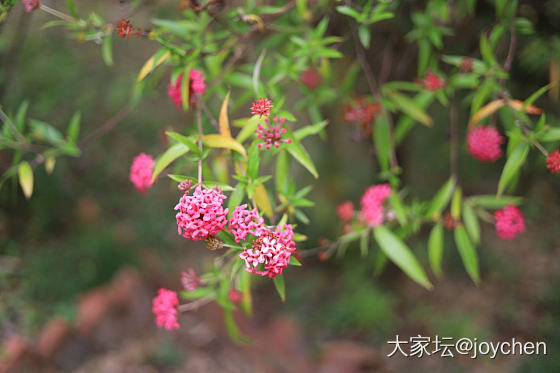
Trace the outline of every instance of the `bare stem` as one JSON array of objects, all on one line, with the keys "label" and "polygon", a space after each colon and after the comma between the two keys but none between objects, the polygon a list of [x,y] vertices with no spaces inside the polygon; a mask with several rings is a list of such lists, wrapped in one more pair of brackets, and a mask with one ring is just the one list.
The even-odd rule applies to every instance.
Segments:
[{"label": "bare stem", "polygon": [[200,153],[200,157],[198,161],[198,184],[201,185],[202,183],[202,159],[203,143],[202,145],[203,140],[203,136],[202,123],[200,109],[198,102],[196,108],[197,125],[199,137],[198,144]]},{"label": "bare stem", "polygon": [[54,16],[62,19],[66,21],[71,23],[75,23],[79,22],[79,20],[71,16],[61,12],[46,5],[42,3],[40,5],[40,9]]},{"label": "bare stem", "polygon": [[179,305],[177,309],[181,312],[186,312],[194,310],[196,310],[200,307],[210,303],[214,298],[212,297],[214,296],[206,296],[208,297],[201,298],[195,301]]}]

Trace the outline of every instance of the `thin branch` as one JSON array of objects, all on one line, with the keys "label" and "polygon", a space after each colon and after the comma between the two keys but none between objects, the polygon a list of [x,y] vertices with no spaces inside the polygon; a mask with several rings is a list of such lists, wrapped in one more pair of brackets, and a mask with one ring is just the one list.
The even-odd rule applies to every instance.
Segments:
[{"label": "thin branch", "polygon": [[200,110],[199,105],[197,105],[196,110],[197,127],[199,136],[198,144],[200,153],[200,157],[198,161],[198,184],[201,185],[202,183],[202,156],[203,146],[202,142],[203,140],[203,136],[202,123]]},{"label": "thin branch", "polygon": [[100,127],[96,130],[87,136],[81,141],[79,142],[78,146],[84,147],[88,145],[93,141],[114,129],[116,125],[120,123],[131,111],[131,106],[132,105],[128,104],[123,107],[112,117]]},{"label": "thin branch", "polygon": [[215,118],[214,118],[212,114],[205,103],[201,100],[199,103],[204,111],[206,116],[207,116],[212,124],[217,130],[219,129],[219,125]]},{"label": "thin branch", "polygon": [[182,312],[193,311],[191,310],[196,310],[202,306],[208,304],[213,301],[214,298],[212,294],[212,296],[208,296],[203,298],[201,298],[195,301],[179,305],[178,307],[178,311]]},{"label": "thin branch", "polygon": [[391,119],[383,104],[382,98],[380,94],[379,86],[374,76],[370,65],[369,65],[365,51],[359,40],[358,32],[355,24],[351,21],[349,21],[354,41],[355,48],[359,62],[360,62],[372,95],[377,100],[382,112],[388,123],[390,142],[390,156],[391,166],[393,169],[398,167],[394,145],[393,141],[393,137]]},{"label": "thin branch", "polygon": [[457,115],[455,97],[453,96],[451,101],[450,110],[450,170],[452,178],[456,181],[458,180],[458,149],[457,126]]}]

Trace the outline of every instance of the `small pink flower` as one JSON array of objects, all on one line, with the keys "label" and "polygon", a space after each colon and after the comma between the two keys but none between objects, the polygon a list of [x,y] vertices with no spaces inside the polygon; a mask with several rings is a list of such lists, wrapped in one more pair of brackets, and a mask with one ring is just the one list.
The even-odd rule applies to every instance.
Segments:
[{"label": "small pink flower", "polygon": [[277,226],[275,231],[279,235],[279,239],[281,243],[282,243],[292,252],[296,250],[296,245],[294,241],[295,233],[293,232],[293,228],[291,224],[284,224],[281,226]]},{"label": "small pink flower", "polygon": [[247,210],[247,204],[244,204],[235,208],[229,221],[229,229],[234,236],[236,242],[238,243],[246,239],[247,235],[250,234],[254,236],[259,236],[264,226],[264,219],[258,215],[257,209]]},{"label": "small pink flower", "polygon": [[191,292],[195,291],[201,284],[202,283],[202,279],[196,275],[196,274],[193,268],[188,268],[186,272],[182,272],[181,277],[181,282],[183,286],[183,287],[186,291]]},{"label": "small pink flower", "polygon": [[26,12],[30,12],[38,8],[40,4],[40,0],[22,0],[23,5],[24,3],[25,10]]},{"label": "small pink flower", "polygon": [[137,190],[145,194],[147,190],[151,188],[153,184],[152,182],[153,170],[155,163],[153,157],[144,153],[141,153],[135,157],[133,161],[130,169],[129,180],[133,183]]},{"label": "small pink flower", "polygon": [[384,219],[384,210],[383,205],[385,201],[391,194],[391,187],[387,184],[383,184],[379,185],[375,185],[367,188],[361,199],[361,209],[360,216],[371,226],[378,226],[382,224]]},{"label": "small pink flower", "polygon": [[263,116],[269,116],[270,114],[270,110],[273,108],[272,101],[267,98],[259,98],[252,104],[251,109],[251,114],[254,115],[259,115],[260,119]]},{"label": "small pink flower", "polygon": [[177,293],[163,288],[159,288],[158,295],[153,300],[152,312],[155,314],[155,322],[158,327],[163,327],[168,330],[178,329],[179,325],[177,321],[178,313],[177,308],[179,304]]},{"label": "small pink flower", "polygon": [[295,247],[291,248],[285,244],[291,231],[291,225],[289,229],[281,231],[280,233],[271,231],[267,229],[261,233],[261,236],[254,240],[250,249],[244,247],[244,251],[238,256],[246,262],[246,271],[271,278],[275,278],[282,273],[289,263],[291,254],[295,251]]},{"label": "small pink flower", "polygon": [[302,73],[300,77],[300,82],[304,84],[308,89],[313,90],[314,90],[321,85],[322,79],[320,74],[315,69],[311,68],[309,68]]},{"label": "small pink flower", "polygon": [[557,150],[555,150],[549,154],[546,159],[547,167],[551,173],[560,173],[560,152]]},{"label": "small pink flower", "polygon": [[261,149],[264,145],[268,150],[273,146],[279,148],[281,143],[291,143],[291,138],[285,139],[281,137],[288,131],[284,128],[282,128],[285,122],[285,118],[276,118],[276,116],[273,120],[274,124],[271,124],[269,118],[265,118],[266,128],[259,123],[258,127],[255,131],[257,134],[257,138],[264,141],[257,146]]},{"label": "small pink flower", "polygon": [[[206,87],[205,82],[205,78],[202,72],[195,69],[191,69],[189,76],[190,79],[189,84],[189,98],[191,104],[195,102],[194,98],[203,95]],[[172,99],[174,103],[177,108],[182,108],[181,82],[184,74],[180,73],[175,82],[170,81],[168,85],[168,96]]]},{"label": "small pink flower", "polygon": [[340,219],[345,222],[348,221],[352,220],[352,219],[354,215],[354,206],[352,202],[351,201],[347,201],[342,203],[337,207],[337,213]]},{"label": "small pink flower", "polygon": [[482,162],[494,162],[501,157],[502,153],[500,146],[504,143],[504,139],[494,127],[478,126],[469,131],[467,138],[467,149],[471,155]]},{"label": "small pink flower", "polygon": [[242,301],[243,297],[242,293],[239,291],[235,289],[230,289],[228,293],[228,296],[230,300],[231,301],[235,304],[239,304]]},{"label": "small pink flower", "polygon": [[426,75],[422,82],[424,90],[425,89],[433,92],[437,91],[445,86],[445,82],[431,70],[430,70],[428,71],[427,71]]},{"label": "small pink flower", "polygon": [[222,231],[227,223],[227,219],[228,209],[223,209],[223,200],[227,198],[218,188],[208,189],[203,189],[199,186],[197,186],[192,196],[186,194],[182,196],[179,202],[175,207],[175,210],[179,210],[176,215],[176,219],[178,228],[178,233],[189,239],[196,240],[206,239]]},{"label": "small pink flower", "polygon": [[503,209],[495,211],[494,215],[496,222],[496,231],[499,237],[504,240],[508,240],[513,239],[516,235],[525,231],[525,227],[524,218],[520,210],[516,206],[512,205],[508,205]]}]

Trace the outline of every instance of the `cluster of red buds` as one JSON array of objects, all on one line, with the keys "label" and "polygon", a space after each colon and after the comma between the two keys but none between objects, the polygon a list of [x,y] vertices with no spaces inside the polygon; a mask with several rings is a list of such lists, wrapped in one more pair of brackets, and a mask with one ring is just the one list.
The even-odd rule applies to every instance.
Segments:
[{"label": "cluster of red buds", "polygon": [[123,38],[124,39],[126,39],[132,36],[134,36],[138,37],[147,35],[149,32],[143,30],[139,28],[134,28],[134,27],[131,23],[131,22],[125,19],[121,19],[117,25],[116,28],[117,34]]}]

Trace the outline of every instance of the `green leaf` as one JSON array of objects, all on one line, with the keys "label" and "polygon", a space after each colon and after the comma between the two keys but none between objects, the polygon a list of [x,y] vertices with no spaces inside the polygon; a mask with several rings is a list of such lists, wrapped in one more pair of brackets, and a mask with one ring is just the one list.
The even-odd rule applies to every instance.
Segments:
[{"label": "green leaf", "polygon": [[417,121],[418,121],[429,127],[432,127],[433,121],[431,117],[425,113],[425,111],[411,99],[408,97],[399,93],[392,91],[387,92],[387,97],[404,113],[408,115]]},{"label": "green leaf", "polygon": [[443,245],[444,235],[443,226],[441,222],[434,225],[430,234],[428,242],[428,254],[430,263],[432,270],[436,276],[440,277],[442,273],[441,266],[443,254]]},{"label": "green leaf", "polygon": [[33,190],[33,172],[28,162],[22,161],[18,167],[18,171],[19,183],[26,198],[28,199],[32,196]]},{"label": "green leaf", "polygon": [[488,65],[493,66],[497,65],[497,62],[494,56],[490,46],[486,37],[483,33],[480,39],[480,49],[483,59]]},{"label": "green leaf", "polygon": [[539,136],[539,140],[543,142],[553,142],[560,141],[560,128],[554,127],[549,129],[543,134],[544,135]]},{"label": "green leaf", "polygon": [[464,265],[469,275],[476,284],[478,284],[480,280],[479,273],[478,260],[478,256],[475,248],[472,244],[466,231],[464,226],[460,226],[455,229],[454,233],[455,239],[456,244]]},{"label": "green leaf", "polygon": [[241,306],[244,312],[248,316],[252,316],[252,300],[250,284],[251,275],[248,271],[242,270],[239,275],[239,283],[240,289],[243,295],[243,300],[242,298]]},{"label": "green leaf", "polygon": [[29,104],[26,100],[19,107],[16,116],[15,120],[16,126],[19,132],[23,133],[25,126],[25,119],[27,111]]},{"label": "green leaf", "polygon": [[289,157],[287,152],[281,151],[277,156],[275,172],[276,193],[288,194],[288,192],[290,181],[289,173],[290,165]]},{"label": "green leaf", "polygon": [[258,146],[258,142],[254,141],[251,145],[249,149],[249,156],[247,170],[247,175],[250,180],[255,180],[258,175],[260,159],[260,152]]},{"label": "green leaf", "polygon": [[44,141],[56,146],[62,146],[65,142],[63,136],[58,130],[48,123],[44,122],[38,120],[30,119],[30,125],[33,131],[33,135],[37,140]]},{"label": "green leaf", "polygon": [[73,0],[66,0],[66,4],[69,12],[74,18],[79,18],[79,17],[75,8],[75,6]]},{"label": "green leaf", "polygon": [[472,196],[467,199],[469,203],[475,206],[491,209],[499,209],[504,207],[510,204],[518,205],[522,203],[522,197],[508,196],[502,196],[498,197],[495,195],[479,195],[475,196]]},{"label": "green leaf", "polygon": [[453,195],[453,197],[451,205],[451,216],[455,219],[459,219],[461,212],[462,193],[461,188],[457,186]]},{"label": "green leaf", "polygon": [[261,120],[257,114],[251,118],[247,119],[234,121],[234,124],[238,125],[243,122],[242,128],[238,135],[237,134],[236,140],[240,143],[242,143],[253,135],[258,125]]},{"label": "green leaf", "polygon": [[291,255],[290,258],[289,265],[300,266],[302,266],[301,262],[293,255]]},{"label": "green leaf", "polygon": [[357,21],[360,22],[363,18],[360,12],[348,6],[337,6],[336,9],[339,13],[349,16],[353,18]]},{"label": "green leaf", "polygon": [[361,25],[358,30],[358,33],[359,39],[364,48],[367,49],[369,48],[370,44],[371,37],[369,28],[365,25]]},{"label": "green leaf", "polygon": [[455,182],[453,178],[450,178],[441,188],[434,197],[430,203],[428,207],[427,212],[425,216],[428,218],[436,218],[447,205],[451,198]]},{"label": "green leaf", "polygon": [[374,236],[377,242],[383,251],[391,261],[392,261],[412,279],[427,289],[431,289],[432,285],[428,279],[423,269],[407,246],[396,236],[389,230],[383,226],[374,227]]},{"label": "green leaf", "polygon": [[537,99],[545,93],[551,88],[552,84],[548,84],[543,87],[542,87],[535,92],[528,98],[525,100],[523,106],[519,112],[524,113],[527,108],[528,107],[532,105]]},{"label": "green leaf", "polygon": [[230,217],[234,209],[241,204],[241,200],[242,201],[245,194],[245,187],[242,183],[238,183],[235,188],[235,189],[230,196],[228,204],[229,213]]},{"label": "green leaf", "polygon": [[166,131],[165,134],[169,137],[188,147],[191,152],[200,156],[200,150],[193,137],[188,137],[178,133],[169,131]]},{"label": "green leaf", "polygon": [[245,149],[242,144],[241,144],[232,138],[218,134],[211,134],[209,135],[203,135],[203,143],[209,147],[218,148],[224,148],[233,150],[241,154],[247,159],[247,154]]},{"label": "green leaf", "polygon": [[373,131],[373,138],[376,149],[377,156],[380,166],[383,171],[387,171],[390,169],[391,147],[391,141],[389,129],[389,124],[386,115],[381,115],[377,120],[375,126],[375,131]]},{"label": "green leaf", "polygon": [[314,135],[320,132],[327,126],[329,122],[325,120],[318,123],[311,125],[306,126],[299,129],[294,132],[294,138],[295,138],[300,141],[306,137],[310,135]]},{"label": "green leaf", "polygon": [[259,82],[260,72],[263,61],[266,54],[266,49],[264,49],[259,56],[255,64],[252,77],[252,82],[255,95],[259,96],[260,95],[259,86]]},{"label": "green leaf", "polygon": [[113,64],[112,49],[112,35],[113,34],[110,33],[106,34],[103,40],[102,51],[102,56],[104,61],[107,66],[112,66]]},{"label": "green leaf", "polygon": [[508,158],[505,165],[500,178],[498,186],[497,196],[500,197],[505,189],[512,180],[526,160],[530,148],[528,143],[521,143],[517,145]]},{"label": "green leaf", "polygon": [[279,295],[283,302],[284,302],[286,298],[285,291],[285,284],[284,280],[283,275],[278,275],[277,277],[273,279],[274,284]]},{"label": "green leaf", "polygon": [[80,128],[81,114],[77,111],[72,117],[69,124],[67,131],[67,137],[71,142],[75,143],[77,140]]},{"label": "green leaf", "polygon": [[463,204],[463,221],[466,229],[473,243],[477,246],[480,241],[480,228],[479,224],[478,219],[474,210],[467,204]]},{"label": "green leaf", "polygon": [[152,178],[152,182],[154,182],[159,174],[169,165],[181,156],[187,153],[190,149],[185,145],[181,143],[173,145],[169,148],[161,155],[157,158],[155,164]]},{"label": "green leaf", "polygon": [[400,224],[403,226],[407,224],[407,218],[406,211],[402,203],[400,196],[399,196],[397,191],[393,191],[390,197],[390,202]]},{"label": "green leaf", "polygon": [[287,129],[287,137],[292,139],[291,143],[285,145],[286,150],[292,155],[292,157],[308,170],[315,178],[318,178],[318,173],[312,161],[304,147],[300,143],[293,135],[289,129]]},{"label": "green leaf", "polygon": [[366,257],[368,253],[368,244],[369,232],[368,230],[364,230],[360,238],[360,249],[361,255],[362,257]]}]

